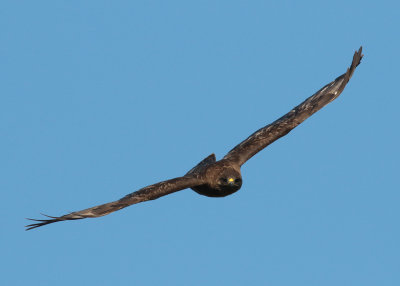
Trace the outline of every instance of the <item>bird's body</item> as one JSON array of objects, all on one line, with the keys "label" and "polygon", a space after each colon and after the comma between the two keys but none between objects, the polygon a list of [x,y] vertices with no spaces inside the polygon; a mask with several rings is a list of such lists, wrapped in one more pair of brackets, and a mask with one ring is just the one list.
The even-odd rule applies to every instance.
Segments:
[{"label": "bird's body", "polygon": [[100,217],[134,204],[155,199],[185,189],[190,188],[199,194],[210,197],[224,197],[232,194],[240,189],[242,185],[241,166],[254,155],[278,139],[287,134],[306,119],[339,96],[344,89],[362,58],[362,47],[354,54],[352,63],[345,73],[337,78],[333,81],[322,88],[286,114],[272,123],[256,131],[226,154],[221,160],[217,161],[214,154],[212,154],[204,159],[187,173],[183,176],[161,182],[145,187],[122,198],[116,201],[74,212],[58,217],[50,217],[42,220],[30,219],[37,222],[27,226],[27,230],[39,227],[48,224],[60,221],[82,219],[87,218]]},{"label": "bird's body", "polygon": [[204,180],[204,184],[198,186],[192,187],[193,190],[202,195],[210,197],[223,197],[230,195],[239,190],[242,184],[242,180],[241,175],[240,166],[229,161],[224,159],[216,162],[215,155],[211,154],[197,165],[196,167],[191,170],[188,174],[195,176],[201,180]]}]

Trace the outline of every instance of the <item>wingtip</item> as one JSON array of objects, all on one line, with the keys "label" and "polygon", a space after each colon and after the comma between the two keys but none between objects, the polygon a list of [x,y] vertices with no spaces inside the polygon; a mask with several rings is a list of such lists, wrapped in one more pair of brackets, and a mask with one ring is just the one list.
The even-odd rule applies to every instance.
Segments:
[{"label": "wingtip", "polygon": [[347,68],[346,72],[334,80],[334,82],[338,83],[339,87],[338,85],[335,89],[335,93],[336,95],[333,99],[339,96],[344,89],[347,84],[350,80],[354,72],[360,63],[364,55],[362,53],[363,48],[361,45],[360,48],[354,52],[354,53],[351,65]]},{"label": "wingtip", "polygon": [[362,59],[364,55],[362,53],[363,48],[361,45],[360,47],[357,52],[356,50],[353,57],[353,61],[352,66],[356,67],[360,64]]},{"label": "wingtip", "polygon": [[355,51],[351,65],[347,70],[345,77],[347,80],[347,81],[345,80],[346,84],[348,81],[352,76],[356,68],[360,64],[363,57],[362,51],[363,47],[361,45],[360,48],[359,47],[358,51]]},{"label": "wingtip", "polygon": [[25,226],[25,231],[33,229],[39,227],[49,224],[59,221],[60,221],[60,218],[56,217],[54,217],[41,213],[41,215],[45,216],[51,219],[39,219],[25,218],[28,220],[37,222],[38,223],[33,223]]}]

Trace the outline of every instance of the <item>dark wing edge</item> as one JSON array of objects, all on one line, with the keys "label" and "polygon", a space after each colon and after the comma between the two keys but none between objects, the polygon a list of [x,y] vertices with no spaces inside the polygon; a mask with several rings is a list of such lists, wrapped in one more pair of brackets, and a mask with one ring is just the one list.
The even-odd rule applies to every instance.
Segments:
[{"label": "dark wing edge", "polygon": [[193,187],[202,184],[203,182],[195,176],[184,176],[161,182],[145,187],[118,200],[79,211],[73,212],[59,217],[55,217],[46,215],[49,219],[27,219],[38,222],[26,226],[26,230],[32,229],[56,222],[70,220],[75,220],[89,218],[101,217],[129,206],[138,203],[156,199],[161,197],[184,189]]},{"label": "dark wing edge", "polygon": [[253,156],[273,142],[287,134],[293,129],[309,117],[326,105],[338,97],[344,89],[352,76],[356,68],[360,63],[363,56],[362,53],[362,46],[354,54],[351,66],[347,70],[344,74],[340,76],[333,81],[326,85],[299,105],[294,108],[288,113],[283,116],[272,123],[258,130],[228,152],[224,159],[228,160],[237,164],[242,165]]}]

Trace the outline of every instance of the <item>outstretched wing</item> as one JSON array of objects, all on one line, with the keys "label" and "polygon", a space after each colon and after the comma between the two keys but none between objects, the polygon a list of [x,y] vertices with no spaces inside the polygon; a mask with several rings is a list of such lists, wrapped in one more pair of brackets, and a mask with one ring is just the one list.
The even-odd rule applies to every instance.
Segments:
[{"label": "outstretched wing", "polygon": [[93,218],[103,216],[134,204],[150,200],[153,200],[166,195],[188,188],[197,186],[203,183],[201,180],[193,176],[184,176],[150,185],[128,195],[116,201],[100,205],[80,211],[74,212],[58,217],[46,216],[50,218],[41,220],[33,219],[28,219],[38,222],[26,226],[28,230],[56,222],[70,220],[74,220],[88,218]]},{"label": "outstretched wing", "polygon": [[357,51],[355,52],[351,66],[347,70],[347,72],[340,76],[330,83],[325,86],[288,113],[272,123],[258,130],[230,151],[224,158],[237,164],[242,165],[254,155],[279,138],[287,134],[306,119],[339,96],[352,76],[356,68],[360,63],[363,56],[362,53],[362,47]]}]

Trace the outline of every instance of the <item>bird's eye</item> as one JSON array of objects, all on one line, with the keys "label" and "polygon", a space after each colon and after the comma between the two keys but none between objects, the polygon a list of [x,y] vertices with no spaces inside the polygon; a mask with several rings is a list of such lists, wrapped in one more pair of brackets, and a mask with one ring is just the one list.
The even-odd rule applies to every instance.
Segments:
[{"label": "bird's eye", "polygon": [[240,183],[242,180],[240,178],[236,178],[238,179],[235,179],[235,183]]},{"label": "bird's eye", "polygon": [[225,178],[221,178],[219,179],[220,183],[227,183],[227,179]]}]

